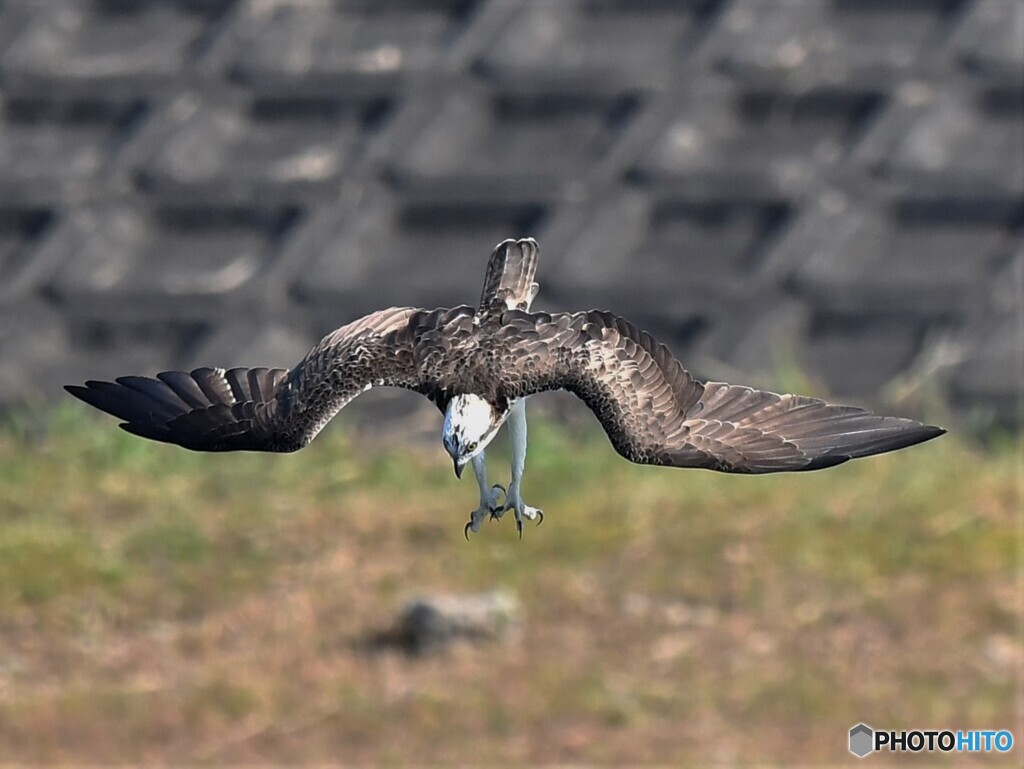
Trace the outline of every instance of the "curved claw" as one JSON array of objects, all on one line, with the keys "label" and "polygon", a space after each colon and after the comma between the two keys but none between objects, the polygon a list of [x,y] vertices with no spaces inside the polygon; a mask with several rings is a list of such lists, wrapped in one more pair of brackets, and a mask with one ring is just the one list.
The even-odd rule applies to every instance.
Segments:
[{"label": "curved claw", "polygon": [[467,522],[464,528],[464,535],[467,542],[469,541],[469,534],[472,525],[472,521]]},{"label": "curved claw", "polygon": [[523,525],[521,520],[517,518],[516,521],[516,525],[518,533],[519,539],[521,540],[523,536]]},{"label": "curved claw", "polygon": [[493,494],[494,489],[500,489],[503,495],[507,495],[507,492],[505,487],[500,484],[495,484],[491,487],[491,491]]},{"label": "curved claw", "polygon": [[543,523],[544,518],[544,514],[542,510],[538,509],[537,510],[537,521],[536,525],[538,526],[542,523]]}]

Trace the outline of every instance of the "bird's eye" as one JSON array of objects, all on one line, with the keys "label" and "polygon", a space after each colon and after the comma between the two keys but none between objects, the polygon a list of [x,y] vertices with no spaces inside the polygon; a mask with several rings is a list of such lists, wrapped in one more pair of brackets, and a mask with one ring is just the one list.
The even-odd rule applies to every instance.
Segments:
[{"label": "bird's eye", "polygon": [[477,441],[473,441],[468,447],[468,450],[471,452],[476,450],[478,443]]}]

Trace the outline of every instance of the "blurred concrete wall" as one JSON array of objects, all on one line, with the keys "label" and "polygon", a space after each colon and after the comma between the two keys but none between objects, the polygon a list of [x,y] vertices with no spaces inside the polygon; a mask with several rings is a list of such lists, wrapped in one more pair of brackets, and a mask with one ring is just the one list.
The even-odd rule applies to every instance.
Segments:
[{"label": "blurred concrete wall", "polygon": [[0,0],[0,403],[55,394],[62,382],[207,364],[290,364],[324,331],[382,305],[473,303],[492,244],[507,236],[536,235],[542,244],[540,308],[612,308],[648,327],[704,377],[752,376],[794,363],[835,394],[871,401],[921,381],[974,418],[1015,420],[1022,373],[1021,289],[1024,257],[1024,4],[1019,0],[590,0],[152,0]]}]

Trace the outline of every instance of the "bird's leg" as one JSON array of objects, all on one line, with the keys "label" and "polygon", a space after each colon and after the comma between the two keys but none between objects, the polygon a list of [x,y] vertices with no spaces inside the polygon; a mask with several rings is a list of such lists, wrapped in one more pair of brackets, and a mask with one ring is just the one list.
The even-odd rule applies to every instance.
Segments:
[{"label": "bird's leg", "polygon": [[496,484],[492,487],[488,487],[485,456],[485,452],[481,452],[470,460],[477,480],[480,493],[480,506],[472,512],[470,520],[465,526],[464,533],[467,538],[470,531],[477,532],[482,522],[487,515],[494,516],[496,512],[500,515],[501,507],[498,503],[499,498],[505,491],[503,487]]},{"label": "bird's leg", "polygon": [[524,471],[527,446],[527,429],[525,405],[525,399],[519,399],[513,403],[509,416],[508,422],[512,451],[511,482],[507,491],[505,504],[501,511],[514,510],[517,529],[521,538],[524,517],[531,520],[537,519],[538,523],[543,522],[543,511],[525,504],[520,495],[521,482]]}]

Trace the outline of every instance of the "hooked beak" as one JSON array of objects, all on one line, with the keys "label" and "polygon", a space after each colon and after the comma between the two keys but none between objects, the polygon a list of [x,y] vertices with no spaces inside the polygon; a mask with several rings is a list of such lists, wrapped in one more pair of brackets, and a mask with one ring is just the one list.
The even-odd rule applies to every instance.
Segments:
[{"label": "hooked beak", "polygon": [[457,479],[461,479],[462,474],[465,466],[465,463],[460,464],[457,458],[453,458],[454,471]]}]

